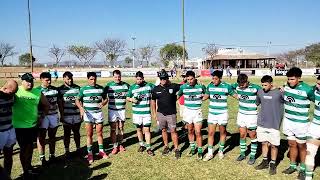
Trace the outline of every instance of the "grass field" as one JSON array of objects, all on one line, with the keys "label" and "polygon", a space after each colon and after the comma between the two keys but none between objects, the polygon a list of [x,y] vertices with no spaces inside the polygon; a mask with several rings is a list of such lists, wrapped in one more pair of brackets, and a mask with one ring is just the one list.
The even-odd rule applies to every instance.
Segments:
[{"label": "grass field", "polygon": [[[39,179],[56,179],[63,180],[74,179],[78,180],[87,179],[230,179],[295,179],[298,174],[286,175],[280,173],[290,164],[287,155],[287,143],[285,139],[281,140],[280,154],[279,159],[280,163],[277,169],[278,173],[273,176],[269,176],[268,171],[255,171],[253,166],[246,165],[246,161],[238,163],[235,160],[239,154],[239,137],[238,130],[236,125],[237,103],[234,99],[228,98],[229,115],[230,119],[227,129],[229,133],[227,137],[225,158],[220,160],[216,157],[208,162],[198,161],[195,156],[190,158],[185,155],[189,152],[188,145],[185,141],[180,141],[180,147],[182,151],[182,158],[176,161],[173,153],[165,157],[161,155],[162,149],[162,140],[160,134],[152,133],[152,147],[155,151],[156,156],[152,157],[137,152],[138,147],[135,129],[132,123],[131,116],[131,104],[127,113],[128,120],[125,126],[125,141],[124,143],[127,148],[126,152],[115,155],[106,160],[97,160],[90,166],[86,165],[86,160],[82,157],[75,157],[70,161],[66,162],[63,158],[64,151],[62,126],[58,127],[57,140],[56,155],[59,159],[58,163],[50,165],[44,169]],[[14,163],[12,173],[13,178],[19,177],[22,171],[18,156],[19,148],[17,144],[15,147]],[[105,120],[104,137],[105,146],[110,153],[111,149],[109,135],[109,126]],[[81,129],[81,146],[85,156],[86,146],[84,125]],[[208,100],[202,106],[204,119],[206,119],[208,112]],[[33,165],[39,165],[38,152],[34,148]],[[274,84],[281,85],[286,81],[285,77],[277,77]],[[311,85],[315,84],[315,77],[308,77],[303,80]],[[202,130],[205,148],[207,143],[207,137],[206,126]],[[250,82],[260,84],[260,78],[254,77],[250,77]],[[210,82],[210,78],[201,78],[200,81],[206,85]],[[320,171],[318,167],[315,172],[315,179],[320,179]],[[104,85],[109,79],[98,79],[98,84]],[[87,82],[83,79],[74,81],[78,84],[83,85]],[[133,78],[122,79],[131,84],[135,81]],[[95,142],[94,147],[94,151],[98,151],[95,135],[94,137]],[[75,145],[71,139],[71,151],[75,149]],[[52,84],[57,86],[63,83],[60,79],[59,81]],[[218,137],[216,135],[215,149],[216,151]],[[145,79],[154,83],[156,79]],[[236,78],[231,80],[225,80],[228,82],[235,82]],[[4,83],[4,79],[0,79],[0,85]],[[260,156],[255,165],[261,162]],[[0,156],[0,162],[2,163],[4,157]],[[152,131],[155,129],[155,123],[153,123]],[[48,146],[46,146],[46,153],[48,156]],[[106,111],[104,111],[106,118],[107,116]],[[173,80],[177,82],[181,80]]]}]

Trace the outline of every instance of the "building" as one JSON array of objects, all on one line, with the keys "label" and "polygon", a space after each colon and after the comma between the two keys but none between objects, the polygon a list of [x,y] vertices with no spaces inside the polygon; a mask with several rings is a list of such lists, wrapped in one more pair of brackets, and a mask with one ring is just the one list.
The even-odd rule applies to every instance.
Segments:
[{"label": "building", "polygon": [[239,48],[220,48],[219,47],[218,52],[215,56],[205,58],[202,62],[202,66],[204,69],[208,69],[211,67],[215,68],[220,67],[226,68],[229,64],[232,68],[265,68],[270,67],[270,65],[274,66],[275,62],[275,57],[268,56],[260,54],[254,53],[245,52],[243,49]]}]

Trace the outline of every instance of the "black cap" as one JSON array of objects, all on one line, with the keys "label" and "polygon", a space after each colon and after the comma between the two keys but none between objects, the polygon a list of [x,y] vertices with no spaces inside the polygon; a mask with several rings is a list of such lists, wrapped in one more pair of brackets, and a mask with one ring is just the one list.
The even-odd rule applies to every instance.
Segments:
[{"label": "black cap", "polygon": [[28,82],[33,82],[34,78],[31,73],[26,73],[21,76],[21,80],[24,80]]},{"label": "black cap", "polygon": [[162,70],[159,74],[159,78],[162,79],[168,79],[169,77],[168,73],[164,70]]}]

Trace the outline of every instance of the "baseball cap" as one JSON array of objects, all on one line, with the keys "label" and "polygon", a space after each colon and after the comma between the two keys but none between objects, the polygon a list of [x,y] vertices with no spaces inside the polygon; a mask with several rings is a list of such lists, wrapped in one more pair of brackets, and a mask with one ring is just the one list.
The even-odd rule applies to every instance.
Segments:
[{"label": "baseball cap", "polygon": [[34,78],[31,73],[26,73],[21,76],[21,80],[24,80],[28,82],[33,82]]},{"label": "baseball cap", "polygon": [[182,71],[181,76],[184,77],[186,76],[186,71]]},{"label": "baseball cap", "polygon": [[162,79],[168,79],[169,77],[168,73],[164,70],[162,70],[159,74],[159,78]]}]

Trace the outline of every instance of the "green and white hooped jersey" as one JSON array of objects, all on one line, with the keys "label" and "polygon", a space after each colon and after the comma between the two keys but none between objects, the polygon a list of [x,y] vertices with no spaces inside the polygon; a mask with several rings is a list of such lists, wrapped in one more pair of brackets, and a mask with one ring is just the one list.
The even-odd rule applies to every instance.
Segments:
[{"label": "green and white hooped jersey", "polygon": [[233,87],[238,95],[239,101],[239,113],[247,115],[256,115],[258,114],[257,109],[257,100],[256,102],[257,97],[257,93],[260,88],[261,90],[261,87],[255,84],[249,83],[248,87],[243,89],[239,88],[238,82],[233,85]]},{"label": "green and white hooped jersey", "polygon": [[228,112],[227,103],[227,97],[234,94],[234,92],[231,85],[227,83],[223,82],[222,82],[217,86],[216,86],[212,83],[211,83],[207,86],[206,93],[209,97],[210,101],[209,106],[209,113],[216,115],[226,113]]},{"label": "green and white hooped jersey", "polygon": [[315,103],[314,114],[312,123],[319,125],[320,125],[320,90],[317,90],[315,86],[314,90],[315,88],[314,92],[315,98]]},{"label": "green and white hooped jersey", "polygon": [[83,106],[86,111],[95,113],[102,112],[102,110],[99,106],[99,105],[106,97],[106,95],[103,87],[97,84],[94,86],[92,86],[88,85],[80,88],[80,91],[78,95],[78,99],[83,102]]},{"label": "green and white hooped jersey", "polygon": [[178,93],[179,96],[183,96],[184,98],[185,107],[189,109],[200,109],[202,104],[202,95],[206,93],[205,89],[206,89],[204,85],[199,84],[195,84],[194,86],[189,85],[189,83],[186,83],[181,86],[180,85],[180,89]]},{"label": "green and white hooped jersey", "polygon": [[128,83],[124,82],[116,83],[113,81],[106,84],[105,90],[109,99],[108,100],[109,104],[108,105],[108,109],[115,110],[123,110],[125,109],[126,101],[126,97],[129,90],[130,86]]},{"label": "green and white hooped jersey", "polygon": [[127,97],[134,98],[138,100],[138,102],[136,103],[132,103],[132,108],[133,114],[142,115],[151,114],[150,106],[151,96],[151,91],[155,86],[152,84],[150,83],[144,82],[140,85],[136,84],[131,85],[129,90],[127,94]]},{"label": "green and white hooped jersey", "polygon": [[59,92],[57,88],[53,86],[50,85],[48,88],[45,88],[41,86],[36,87],[39,89],[40,89],[44,96],[46,96],[47,99],[49,103],[49,110],[48,115],[49,115],[57,114],[58,112],[58,102]]},{"label": "green and white hooped jersey", "polygon": [[[80,86],[74,84],[70,86],[71,87],[64,85],[60,86],[59,89],[60,98],[63,99],[64,109],[64,113],[63,111],[64,116],[73,116],[80,115],[80,112],[78,108],[75,104],[75,101],[80,91]],[[61,111],[60,113],[62,113]]]},{"label": "green and white hooped jersey", "polygon": [[289,86],[285,86],[284,89],[284,106],[285,112],[284,114],[285,118],[291,121],[303,123],[307,123],[308,122],[308,118],[310,105],[310,101],[314,101],[314,97],[315,95],[312,87],[303,82],[299,82],[299,84],[294,88],[290,88]]}]

